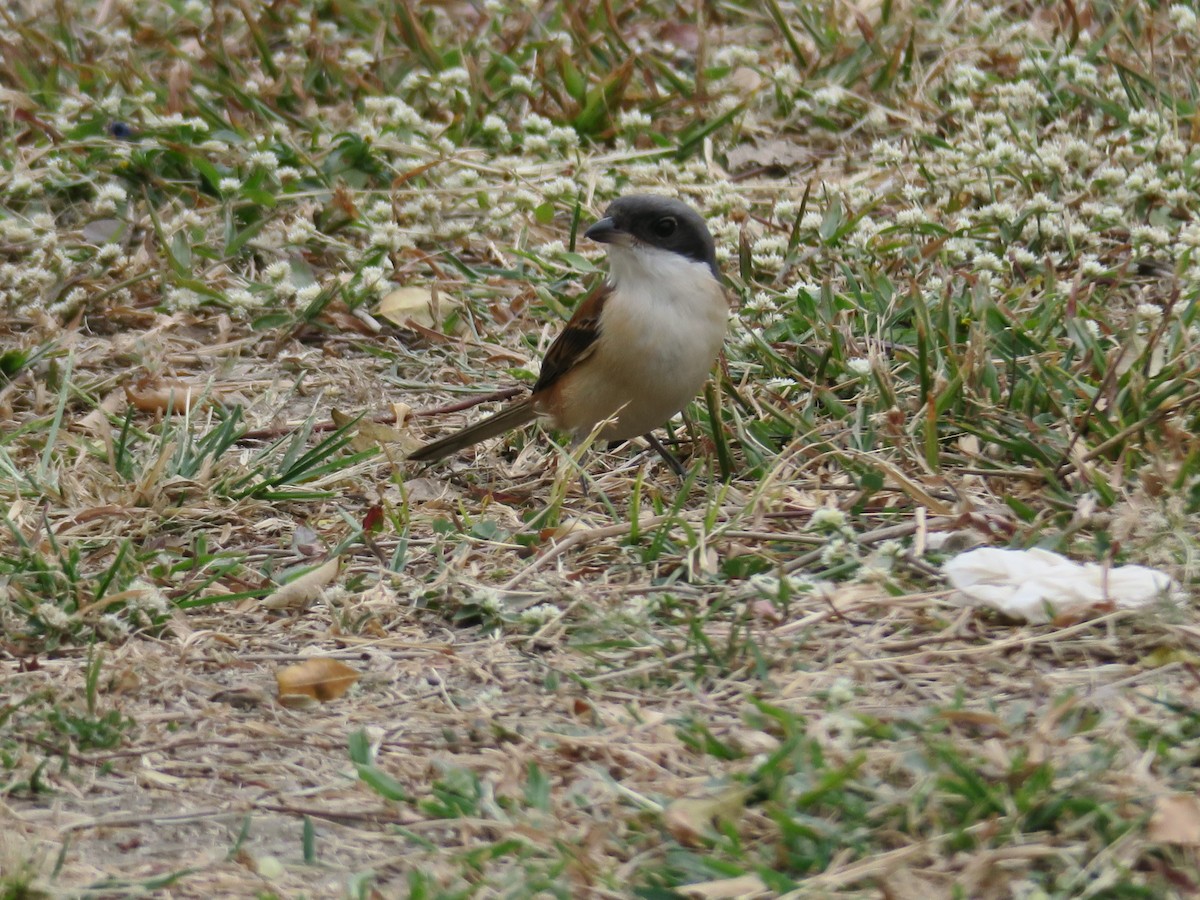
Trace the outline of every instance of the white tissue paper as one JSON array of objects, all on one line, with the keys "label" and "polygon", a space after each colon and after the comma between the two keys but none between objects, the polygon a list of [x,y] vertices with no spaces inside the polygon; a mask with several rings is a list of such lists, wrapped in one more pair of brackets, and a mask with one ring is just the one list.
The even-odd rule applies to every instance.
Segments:
[{"label": "white tissue paper", "polygon": [[1062,615],[1082,612],[1097,606],[1128,608],[1144,606],[1161,597],[1173,595],[1180,587],[1171,577],[1160,571],[1137,565],[1106,567],[1093,563],[1079,564],[1055,553],[1040,549],[1020,550],[980,548],[959,555],[943,564],[943,570],[965,605],[986,606],[1012,617],[1034,622],[1045,622]]}]

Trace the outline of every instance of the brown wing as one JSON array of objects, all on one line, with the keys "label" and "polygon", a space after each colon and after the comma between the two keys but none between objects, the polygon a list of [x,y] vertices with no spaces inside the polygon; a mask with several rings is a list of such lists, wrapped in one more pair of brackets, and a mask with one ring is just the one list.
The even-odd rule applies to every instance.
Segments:
[{"label": "brown wing", "polygon": [[601,311],[612,290],[608,284],[601,284],[582,301],[562,331],[551,345],[544,358],[539,379],[536,383],[533,391],[535,395],[553,386],[562,376],[589,356],[595,350],[595,343],[599,335]]}]

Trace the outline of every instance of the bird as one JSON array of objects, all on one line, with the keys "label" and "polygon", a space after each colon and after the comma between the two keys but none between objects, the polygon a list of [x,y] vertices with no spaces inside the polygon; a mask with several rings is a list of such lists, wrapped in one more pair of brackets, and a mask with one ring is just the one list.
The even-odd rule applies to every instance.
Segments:
[{"label": "bird", "polygon": [[715,242],[703,217],[685,202],[665,195],[634,194],[617,198],[585,233],[585,238],[607,245],[608,278],[584,298],[546,353],[540,374],[529,396],[478,422],[417,449],[407,457],[416,461],[439,460],[464,448],[539,419],[580,441],[604,421],[597,438],[614,444],[642,435],[682,478],[685,470],[650,432],[663,425],[699,393],[721,351],[728,328],[730,305],[717,262]]}]

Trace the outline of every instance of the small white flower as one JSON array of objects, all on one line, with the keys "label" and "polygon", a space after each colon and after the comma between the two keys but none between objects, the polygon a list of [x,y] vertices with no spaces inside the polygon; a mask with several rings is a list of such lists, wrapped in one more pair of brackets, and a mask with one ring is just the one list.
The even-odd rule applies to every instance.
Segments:
[{"label": "small white flower", "polygon": [[986,251],[981,251],[975,255],[973,262],[976,267],[985,272],[995,273],[1002,272],[1005,267],[1002,260],[993,253]]},{"label": "small white flower", "polygon": [[317,231],[315,226],[311,221],[302,218],[298,218],[289,223],[286,233],[287,241],[292,244],[305,244],[317,235]]},{"label": "small white flower", "polygon": [[644,595],[637,594],[629,597],[622,605],[621,613],[627,620],[636,622],[645,620],[659,609],[660,603],[657,599],[648,598]]},{"label": "small white flower", "polygon": [[1169,13],[1171,20],[1180,31],[1185,32],[1194,37],[1197,31],[1197,14],[1190,6],[1183,4],[1175,4],[1170,7]]},{"label": "small white flower", "polygon": [[174,311],[191,310],[201,305],[203,299],[200,295],[189,289],[177,287],[171,287],[166,291],[167,306]]},{"label": "small white flower", "polygon": [[547,132],[546,137],[550,144],[562,150],[570,150],[576,148],[579,143],[579,138],[578,133],[574,128],[562,126],[555,126]]},{"label": "small white flower", "polygon": [[504,120],[494,114],[488,114],[484,119],[480,127],[482,132],[490,136],[497,137],[506,135],[508,131],[508,127]]},{"label": "small white flower", "polygon": [[114,182],[110,182],[99,187],[96,192],[96,199],[100,202],[121,203],[127,199],[127,192],[123,186]]},{"label": "small white flower", "polygon": [[36,614],[43,624],[50,628],[61,631],[69,629],[73,618],[59,607],[51,603],[41,603],[36,608]]},{"label": "small white flower", "polygon": [[809,526],[811,530],[834,531],[841,529],[846,523],[845,513],[838,509],[830,507],[822,507],[814,512],[810,520]]},{"label": "small white flower", "polygon": [[97,630],[105,639],[114,640],[126,636],[130,630],[129,624],[117,614],[109,613],[101,616],[97,624]]},{"label": "small white flower", "polygon": [[364,48],[355,46],[348,49],[343,53],[342,60],[347,67],[356,70],[362,70],[367,68],[373,64],[374,58],[372,54]]},{"label": "small white flower", "polygon": [[264,270],[263,275],[269,282],[278,283],[290,278],[292,270],[290,264],[286,261],[281,260],[272,263]]},{"label": "small white flower", "polygon": [[774,309],[775,303],[773,297],[765,292],[760,291],[744,303],[743,310],[756,313]]},{"label": "small white flower", "polygon": [[263,150],[259,150],[250,154],[249,159],[251,163],[273,173],[279,166],[279,161],[275,154],[269,151]]},{"label": "small white flower", "polygon": [[[872,363],[870,359],[860,357],[847,360],[846,365],[849,370],[855,374],[861,377],[869,375],[872,370]],[[826,511],[821,509],[818,513]],[[814,522],[817,516],[814,515]]]},{"label": "small white flower", "polygon": [[1146,244],[1162,247],[1170,243],[1170,233],[1164,228],[1156,226],[1137,226],[1131,230],[1132,241],[1135,246]]},{"label": "small white flower", "polygon": [[237,308],[242,309],[252,309],[258,305],[258,301],[252,292],[244,288],[234,288],[226,292],[225,297],[228,303]]},{"label": "small white flower", "polygon": [[1026,212],[1035,215],[1044,215],[1061,211],[1061,205],[1054,201],[1042,192],[1036,192],[1026,205]]},{"label": "small white flower", "polygon": [[374,290],[378,291],[387,287],[386,276],[382,267],[378,266],[369,266],[364,268],[359,272],[361,286],[365,290]]},{"label": "small white flower", "polygon": [[823,565],[828,566],[836,565],[854,557],[853,547],[843,538],[838,536],[831,538],[823,549],[820,558]]},{"label": "small white flower", "polygon": [[471,601],[491,615],[497,615],[505,611],[505,604],[498,591],[491,588],[481,587],[475,589],[471,595]]},{"label": "small white flower", "polygon": [[159,617],[165,616],[170,611],[170,601],[157,586],[143,579],[139,578],[131,582],[128,589],[134,598],[134,602],[138,608]]},{"label": "small white flower", "polygon": [[559,609],[551,603],[542,603],[524,610],[520,614],[520,619],[523,624],[534,626],[540,626],[553,619],[560,613]]},{"label": "small white flower", "polygon": [[1009,254],[1012,261],[1015,265],[1026,267],[1032,267],[1038,263],[1038,257],[1030,251],[1024,247],[1013,247]]},{"label": "small white flower", "polygon": [[648,128],[652,125],[653,121],[651,116],[639,109],[632,109],[623,111],[618,115],[617,122],[619,128],[626,131],[631,130],[640,130]]},{"label": "small white flower", "polygon": [[559,30],[549,34],[547,39],[550,43],[556,45],[563,53],[569,53],[573,50],[574,42],[572,35],[568,32]]},{"label": "small white flower", "polygon": [[322,286],[318,283],[311,283],[299,288],[295,290],[295,299],[299,304],[306,305],[315,300],[322,293]]},{"label": "small white flower", "polygon": [[839,85],[828,85],[813,92],[812,97],[813,102],[819,104],[827,106],[834,106],[841,102],[848,92]]}]

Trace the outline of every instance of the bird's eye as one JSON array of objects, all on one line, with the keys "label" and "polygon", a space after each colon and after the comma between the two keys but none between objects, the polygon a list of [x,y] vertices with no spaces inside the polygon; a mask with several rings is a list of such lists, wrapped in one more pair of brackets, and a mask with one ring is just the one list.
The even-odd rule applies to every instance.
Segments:
[{"label": "bird's eye", "polygon": [[677,225],[677,221],[675,217],[671,216],[667,216],[661,218],[654,222],[651,228],[654,235],[659,238],[668,238],[676,231]]}]

